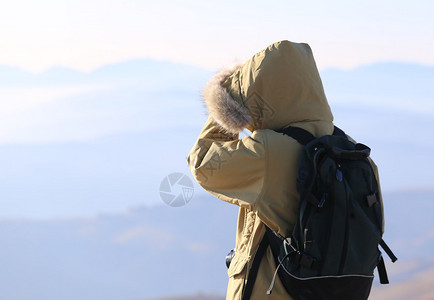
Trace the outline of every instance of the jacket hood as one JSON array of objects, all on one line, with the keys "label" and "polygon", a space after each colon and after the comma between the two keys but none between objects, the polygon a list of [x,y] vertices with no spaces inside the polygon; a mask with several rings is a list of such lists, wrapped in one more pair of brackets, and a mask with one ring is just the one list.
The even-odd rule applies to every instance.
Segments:
[{"label": "jacket hood", "polygon": [[203,92],[203,99],[210,115],[224,131],[233,134],[237,134],[245,128],[254,129],[270,129],[277,130],[288,126],[293,123],[307,121],[333,121],[333,117],[325,95],[323,87],[311,49],[308,44],[285,41],[280,41],[259,52],[244,64],[217,73],[206,85]]}]

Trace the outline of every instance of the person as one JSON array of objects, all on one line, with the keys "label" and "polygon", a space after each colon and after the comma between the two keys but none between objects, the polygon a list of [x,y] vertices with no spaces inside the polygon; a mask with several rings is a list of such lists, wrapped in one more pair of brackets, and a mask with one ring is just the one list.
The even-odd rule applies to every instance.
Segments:
[{"label": "person", "polygon": [[[238,224],[236,234],[235,253],[228,270],[229,279],[226,299],[242,299],[243,293],[255,253],[266,231],[264,224],[274,231],[285,237],[290,235],[296,221],[298,208],[298,195],[296,187],[297,165],[302,145],[292,138],[276,131],[291,126],[305,129],[317,137],[333,133],[334,128],[332,112],[328,103],[310,46],[305,43],[298,43],[287,41],[279,41],[258,52],[244,64],[217,73],[207,84],[203,92],[203,99],[210,115],[188,157],[188,164],[195,179],[207,191],[219,199],[239,206]],[[273,255],[269,247],[260,263],[257,275],[250,299],[291,299],[278,277],[270,295],[266,295],[276,267]],[[239,132],[245,129],[251,130],[251,135],[239,139]]]}]

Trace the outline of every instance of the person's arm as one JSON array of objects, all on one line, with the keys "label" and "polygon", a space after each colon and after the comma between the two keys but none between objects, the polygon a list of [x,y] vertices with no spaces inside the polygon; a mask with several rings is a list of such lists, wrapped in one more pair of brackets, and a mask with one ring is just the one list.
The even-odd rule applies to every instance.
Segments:
[{"label": "person's arm", "polygon": [[263,135],[259,133],[253,134],[252,137],[248,136],[242,139],[238,139],[238,135],[225,134],[220,127],[209,117],[197,141],[190,152],[188,158],[189,166],[193,175],[198,183],[206,190],[218,198],[225,201],[244,207],[254,209],[255,204],[260,197],[263,187],[265,167],[265,156]]}]

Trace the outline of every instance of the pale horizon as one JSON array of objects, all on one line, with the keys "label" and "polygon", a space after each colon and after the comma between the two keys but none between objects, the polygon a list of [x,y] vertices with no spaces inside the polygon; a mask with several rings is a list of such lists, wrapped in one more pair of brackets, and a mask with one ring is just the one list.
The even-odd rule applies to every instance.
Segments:
[{"label": "pale horizon", "polygon": [[434,3],[430,1],[383,1],[379,3],[372,0],[356,3],[337,0],[324,3],[318,0],[307,3],[293,3],[286,1],[276,1],[271,4],[258,1],[219,1],[217,5],[211,2],[204,3],[196,0],[170,1],[141,1],[133,0],[108,2],[100,0],[87,1],[79,0],[73,2],[46,0],[35,2],[28,0],[18,0],[3,6],[0,12],[0,65],[15,66],[33,72],[40,72],[55,66],[65,67],[83,71],[90,71],[105,65],[136,59],[154,59],[187,64],[213,70],[246,60],[252,55],[274,42],[286,39],[297,42],[308,42],[311,46],[320,69],[333,68],[349,69],[363,65],[385,61],[400,61],[434,66],[434,41],[432,34],[434,27],[430,14],[434,9]]},{"label": "pale horizon", "polygon": [[[353,3],[335,0],[325,3],[317,0],[307,3],[244,1],[232,2],[225,0],[214,3],[191,0],[176,1],[102,0],[78,0],[73,2],[53,0],[18,0],[4,5],[0,11],[0,65],[11,65],[38,73],[33,75],[1,67],[0,102],[0,163],[2,167],[0,197],[8,215],[68,214],[73,211],[117,210],[142,202],[154,202],[155,198],[142,199],[138,194],[149,195],[162,177],[173,171],[189,172],[185,158],[207,115],[200,99],[201,90],[214,71],[245,60],[272,43],[284,39],[310,44],[322,76],[326,93],[334,112],[335,121],[353,135],[377,150],[375,157],[386,174],[383,184],[384,191],[418,186],[431,188],[432,168],[419,169],[422,179],[414,177],[411,172],[400,173],[394,170],[396,163],[387,150],[392,147],[397,151],[406,151],[406,142],[411,141],[418,153],[406,167],[410,170],[415,165],[426,165],[424,157],[430,157],[432,142],[424,138],[430,131],[434,106],[432,100],[432,67],[427,68],[399,65],[389,68],[379,66],[351,72],[345,70],[381,62],[402,62],[434,67],[434,41],[431,37],[433,26],[430,14],[434,9],[434,2],[422,1],[392,1]],[[91,74],[55,71],[43,75],[38,72],[57,66],[87,72],[116,63],[121,65]],[[148,160],[153,149],[147,146],[151,137],[167,147],[164,158]],[[165,137],[174,133],[182,130],[175,148]],[[111,185],[113,190],[100,185],[101,180],[114,183],[119,175],[123,186]],[[85,196],[63,191],[70,189],[75,190],[77,185],[88,192]],[[138,59],[150,59],[158,63],[148,63],[121,63]],[[407,119],[408,125],[397,131],[393,128]],[[57,182],[59,191],[52,191],[52,181]],[[382,127],[384,136],[369,134],[377,132]],[[331,68],[344,70],[340,72],[325,72]],[[102,163],[102,153],[107,156],[107,163]],[[146,170],[154,170],[150,180]],[[160,64],[167,61],[183,65]],[[56,198],[66,202],[57,205]],[[38,204],[35,209],[34,196]]]}]

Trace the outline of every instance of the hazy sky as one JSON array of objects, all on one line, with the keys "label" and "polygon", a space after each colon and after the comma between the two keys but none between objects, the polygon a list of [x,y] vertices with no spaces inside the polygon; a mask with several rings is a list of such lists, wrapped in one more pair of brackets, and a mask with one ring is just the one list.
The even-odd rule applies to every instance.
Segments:
[{"label": "hazy sky", "polygon": [[128,60],[134,58],[153,58],[193,64],[213,69],[246,59],[269,44],[282,39],[307,42],[312,46],[320,68],[331,67],[352,67],[368,63],[387,60],[416,62],[434,65],[434,23],[433,18],[434,0],[381,0],[347,1],[340,0],[322,1],[230,1],[226,0],[218,1],[189,0],[175,1],[161,0],[157,1],[121,0],[21,0],[3,1],[0,10],[0,64],[13,65],[34,71],[40,71],[54,65],[66,66],[82,70],[91,70],[104,64]]},{"label": "hazy sky", "polygon": [[[131,206],[160,201],[157,191],[161,180],[173,171],[189,173],[185,158],[205,118],[200,99],[200,89],[215,70],[244,60],[270,44],[283,39],[310,43],[321,70],[329,67],[348,68],[381,61],[415,62],[434,66],[434,27],[432,19],[434,1],[372,1],[209,1],[185,0],[181,1],[95,0],[0,0],[0,74],[4,80],[0,80],[0,183],[1,217],[31,217],[73,215],[123,210]],[[159,64],[153,72],[134,73],[139,79],[114,72],[113,76],[100,80],[101,73],[79,74],[56,70],[39,76],[28,76],[28,81],[8,85],[8,79],[14,72],[1,66],[17,66],[37,73],[56,65],[87,71],[106,65],[141,58],[147,58],[192,64],[209,70],[199,71],[177,65],[170,65],[175,71],[159,76],[154,74],[166,64]],[[408,105],[405,92],[402,96],[393,86],[393,97],[367,97],[346,103],[348,95],[343,95],[346,105],[354,103],[375,104],[376,120],[370,112],[371,126],[390,128],[401,122],[399,100]],[[376,153],[391,176],[383,181],[385,190],[394,188],[403,182],[424,184],[430,180],[432,168],[426,167],[422,173],[424,183],[413,176],[413,172],[394,172],[395,161]],[[422,82],[415,89],[420,95],[410,104],[428,115],[406,117],[416,121],[409,128],[429,128],[424,124],[433,117],[426,104],[432,103],[429,91]],[[152,144],[167,145],[174,128],[178,129],[181,123],[185,132],[170,139],[170,146],[156,156],[144,136],[151,136]],[[364,119],[363,110],[348,111],[344,106],[335,116]],[[411,168],[430,155],[430,144],[414,156],[420,160],[409,162]],[[414,91],[410,82],[405,80],[404,91]],[[26,72],[16,72],[18,78],[26,78]],[[122,66],[137,68],[136,62]],[[330,99],[335,102],[338,95],[332,93]],[[396,146],[380,139],[387,147]],[[395,110],[380,108],[392,105]]]}]

